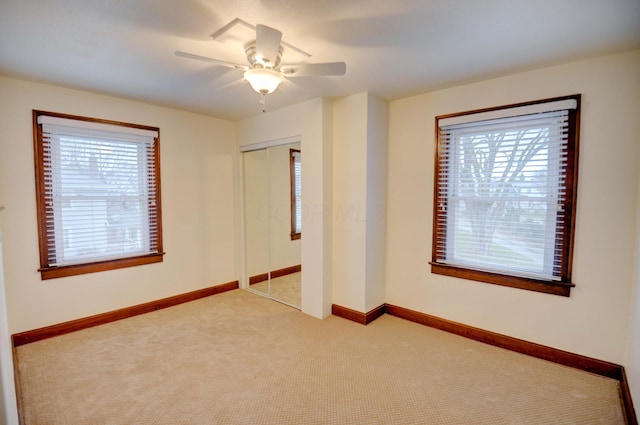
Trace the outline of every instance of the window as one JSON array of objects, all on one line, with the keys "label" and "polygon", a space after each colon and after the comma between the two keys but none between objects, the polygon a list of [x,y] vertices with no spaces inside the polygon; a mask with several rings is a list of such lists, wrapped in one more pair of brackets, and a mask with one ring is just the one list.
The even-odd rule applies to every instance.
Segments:
[{"label": "window", "polygon": [[296,149],[290,149],[290,166],[291,200],[291,240],[301,239],[302,210],[301,188],[301,151]]},{"label": "window", "polygon": [[577,187],[578,138],[580,95],[571,96],[445,116],[436,117],[437,136],[435,178],[433,238],[431,272],[440,274],[565,296],[570,295],[572,253]]},{"label": "window", "polygon": [[38,111],[33,111],[37,206],[40,247],[40,270],[42,279],[48,279],[153,263],[162,261],[159,149],[159,128]]}]

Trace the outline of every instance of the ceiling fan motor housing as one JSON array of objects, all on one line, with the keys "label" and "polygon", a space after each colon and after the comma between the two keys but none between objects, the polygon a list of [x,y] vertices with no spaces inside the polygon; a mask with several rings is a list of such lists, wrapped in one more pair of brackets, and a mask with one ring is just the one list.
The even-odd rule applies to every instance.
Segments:
[{"label": "ceiling fan motor housing", "polygon": [[272,62],[267,59],[256,56],[256,42],[254,41],[246,45],[245,50],[246,55],[249,62],[253,68],[258,67],[276,69],[280,64],[283,51],[282,45],[279,46],[275,61]]}]

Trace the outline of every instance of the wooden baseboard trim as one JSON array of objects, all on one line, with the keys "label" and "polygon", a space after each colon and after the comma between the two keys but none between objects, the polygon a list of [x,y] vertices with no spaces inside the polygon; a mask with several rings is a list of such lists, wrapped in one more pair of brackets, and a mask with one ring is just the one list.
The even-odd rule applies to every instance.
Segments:
[{"label": "wooden baseboard trim", "polygon": [[385,304],[385,313],[444,331],[502,348],[549,361],[602,376],[618,380],[620,384],[621,399],[626,425],[638,425],[637,419],[626,377],[625,370],[623,366],[527,341],[462,324],[390,304]]},{"label": "wooden baseboard trim", "polygon": [[[288,267],[272,271],[271,272],[271,278],[276,278],[301,271],[301,265],[296,265]],[[269,276],[268,272],[249,277],[249,284],[251,285],[262,282],[268,280]]]},{"label": "wooden baseboard trim", "polygon": [[293,266],[292,266],[273,271],[271,273],[271,278],[276,278],[291,274],[302,271],[301,265],[295,265]]},{"label": "wooden baseboard trim", "polygon": [[14,347],[49,338],[127,318],[151,312],[228,291],[239,288],[239,281],[233,281],[227,283],[214,286],[178,295],[146,303],[120,309],[62,323],[19,333],[12,335],[12,339]]},{"label": "wooden baseboard trim", "polygon": [[623,412],[625,416],[625,423],[628,425],[638,425],[638,422],[632,399],[630,390],[624,367],[621,366],[621,375],[620,386],[621,398],[623,405]]},{"label": "wooden baseboard trim", "polygon": [[366,325],[370,323],[382,315],[386,313],[386,308],[385,303],[373,309],[366,313],[364,313],[334,304],[332,306],[332,314],[339,317],[356,322],[361,324]]},{"label": "wooden baseboard trim", "polygon": [[263,273],[258,275],[252,276],[249,279],[249,285],[257,284],[258,283],[268,280],[268,273]]},{"label": "wooden baseboard trim", "polygon": [[621,381],[621,366],[611,363],[538,344],[459,323],[393,305],[387,304],[385,309],[388,314],[468,338],[495,346],[557,363],[611,378]]},{"label": "wooden baseboard trim", "polygon": [[[619,381],[623,411],[626,425],[638,425],[637,419],[624,367],[616,364],[572,353],[485,330],[390,304],[384,304],[365,313],[332,304],[332,315],[366,325],[386,313],[407,320],[495,346],[614,379]],[[146,313],[239,288],[238,280],[207,288],[134,306],[12,335],[14,358],[14,365],[18,364],[15,355],[15,347],[29,343]],[[21,407],[19,403],[19,413],[22,417]],[[16,378],[16,384],[20,381]],[[18,401],[22,398],[18,395]]]},{"label": "wooden baseboard trim", "polygon": [[383,304],[374,309],[373,309],[366,313],[366,324],[370,323],[386,313],[386,306],[387,305]]},{"label": "wooden baseboard trim", "polygon": [[617,380],[619,381],[622,405],[626,425],[638,425],[637,419],[630,391],[623,366],[519,339],[444,319],[390,304],[384,304],[366,313],[361,312],[333,304],[332,309],[333,315],[365,325],[386,313],[403,319],[468,338],[491,345],[520,353]]}]

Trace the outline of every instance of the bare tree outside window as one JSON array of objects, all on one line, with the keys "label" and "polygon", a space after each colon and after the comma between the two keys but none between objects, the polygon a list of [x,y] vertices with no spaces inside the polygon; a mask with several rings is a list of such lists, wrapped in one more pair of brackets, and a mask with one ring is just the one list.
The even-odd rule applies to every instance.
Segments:
[{"label": "bare tree outside window", "polygon": [[[480,275],[482,281],[495,280],[514,286],[516,280],[525,281],[528,290],[532,284],[544,283],[563,288],[570,284],[570,260],[573,226],[577,148],[575,127],[578,98],[570,97],[572,108],[566,108],[567,99],[542,101],[543,107],[530,108],[530,104],[497,109],[500,113],[474,112],[437,118],[438,132],[433,253],[432,272],[457,276],[456,268],[464,268],[466,277]],[[565,109],[557,110],[558,101]],[[521,113],[524,106],[530,112]],[[548,103],[550,110],[543,110]]]},{"label": "bare tree outside window", "polygon": [[[502,244],[505,252],[499,253],[499,246],[494,247],[496,231],[502,238],[513,237],[519,241],[531,243],[529,249],[536,250],[536,245],[545,241],[537,241],[535,235],[540,233],[529,227],[535,223],[541,223],[545,220],[546,203],[545,198],[553,195],[546,192],[546,184],[539,186],[536,181],[541,175],[546,175],[546,162],[548,162],[548,129],[532,129],[516,132],[504,132],[474,135],[461,138],[461,147],[459,161],[461,222],[468,220],[470,234],[468,246],[466,250],[469,254],[481,258],[489,258],[491,254],[497,254],[497,258],[517,256],[509,252],[508,244]],[[489,251],[493,246],[494,252]]]}]

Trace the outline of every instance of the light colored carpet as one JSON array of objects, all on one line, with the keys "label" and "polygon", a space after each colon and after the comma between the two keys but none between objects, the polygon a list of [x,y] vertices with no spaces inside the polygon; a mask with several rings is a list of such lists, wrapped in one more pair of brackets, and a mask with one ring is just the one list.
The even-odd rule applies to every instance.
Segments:
[{"label": "light colored carpet", "polygon": [[365,326],[332,316],[322,321],[309,317],[297,310],[243,290],[236,290],[136,317],[17,347],[25,425],[90,424],[416,424],[623,424],[623,417],[616,381],[500,349],[386,315]]},{"label": "light colored carpet", "polygon": [[282,301],[295,307],[301,307],[301,272],[297,272],[275,278],[272,278],[270,282],[266,281],[261,282],[251,285],[251,289],[256,290],[264,294],[268,294],[273,298],[277,300]]}]

